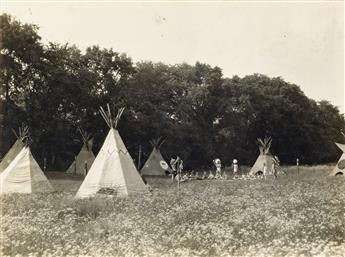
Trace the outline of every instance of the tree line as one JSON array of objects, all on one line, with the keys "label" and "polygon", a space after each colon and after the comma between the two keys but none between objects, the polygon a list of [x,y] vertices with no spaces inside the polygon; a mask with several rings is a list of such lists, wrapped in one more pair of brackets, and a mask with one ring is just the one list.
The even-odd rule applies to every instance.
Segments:
[{"label": "tree line", "polygon": [[333,141],[343,141],[340,131],[345,128],[345,120],[338,108],[326,101],[315,101],[307,97],[297,85],[285,81],[280,77],[273,78],[260,74],[228,78],[223,76],[221,68],[198,62],[192,65],[186,63],[171,65],[146,61],[134,63],[130,57],[123,53],[97,46],[90,46],[83,52],[74,45],[53,43],[43,43],[36,25],[23,23],[4,13],[0,16],[1,32],[0,67],[1,79],[1,116],[0,141],[1,155],[5,154],[16,139],[10,129],[17,129],[23,122],[30,127],[33,152],[40,162],[47,158],[49,169],[66,169],[81,147],[81,139],[77,131],[77,125],[94,135],[94,153],[100,148],[108,130],[98,111],[100,106],[105,106],[108,102],[114,112],[121,107],[126,108],[118,127],[121,135],[129,151],[134,159],[138,159],[138,149],[141,144],[143,151],[143,159],[147,158],[151,150],[149,142],[152,138],[162,137],[167,139],[161,151],[166,158],[178,155],[184,159],[187,168],[194,169],[210,166],[213,158],[220,158],[225,165],[229,165],[234,157],[242,164],[252,164],[258,155],[257,138],[269,136],[273,139],[272,152],[280,157],[281,163],[292,164],[298,158],[305,164],[327,163],[336,161],[340,154]]}]

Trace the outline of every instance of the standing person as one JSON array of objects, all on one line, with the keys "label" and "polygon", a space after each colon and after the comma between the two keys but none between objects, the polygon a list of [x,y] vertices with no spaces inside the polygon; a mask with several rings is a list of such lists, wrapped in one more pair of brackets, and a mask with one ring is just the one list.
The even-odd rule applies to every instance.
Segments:
[{"label": "standing person", "polygon": [[183,171],[183,160],[179,157],[177,158],[179,159],[178,168],[179,172],[182,173]]},{"label": "standing person", "polygon": [[216,174],[215,178],[217,179],[221,178],[221,161],[218,157],[217,159],[214,159],[213,162],[216,168]]},{"label": "standing person", "polygon": [[268,176],[267,171],[267,167],[266,162],[264,162],[263,167],[263,176],[265,180],[266,178],[267,174]]},{"label": "standing person", "polygon": [[275,178],[276,180],[277,178],[277,166],[276,168],[277,162],[275,158],[274,158],[272,162],[272,172]]},{"label": "standing person", "polygon": [[186,179],[182,177],[183,170],[183,161],[178,155],[177,160],[177,172],[180,180],[182,179],[180,178]]},{"label": "standing person", "polygon": [[171,177],[172,175],[172,180],[173,182],[177,174],[176,163],[177,165],[177,160],[173,158],[172,157],[170,161],[170,165],[172,169]]},{"label": "standing person", "polygon": [[183,162],[179,156],[177,156],[175,161],[173,165],[175,170],[174,172],[175,176],[174,177],[176,181],[179,180],[181,180],[181,174],[183,167]]},{"label": "standing person", "polygon": [[238,163],[237,159],[233,159],[233,169],[234,177],[237,177],[238,173]]}]

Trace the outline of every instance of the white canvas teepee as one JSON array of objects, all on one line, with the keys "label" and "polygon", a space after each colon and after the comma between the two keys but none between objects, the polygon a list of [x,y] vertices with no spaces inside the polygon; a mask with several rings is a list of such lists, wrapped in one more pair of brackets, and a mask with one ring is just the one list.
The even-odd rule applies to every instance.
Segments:
[{"label": "white canvas teepee", "polygon": [[83,142],[83,145],[80,151],[73,162],[69,167],[66,172],[66,173],[79,175],[83,175],[85,176],[90,168],[95,158],[95,157],[92,151],[92,143],[93,141],[88,134],[84,132],[81,128],[78,127],[78,131],[80,132]]},{"label": "white canvas teepee", "polygon": [[0,176],[0,194],[15,193],[41,193],[50,192],[54,191],[53,188],[46,177],[34,158],[31,153],[30,148],[26,146],[20,152],[16,157],[4,171]]},{"label": "white canvas teepee", "polygon": [[133,161],[122,140],[117,130],[116,129],[118,121],[121,116],[124,109],[120,109],[114,121],[111,116],[109,105],[108,106],[108,114],[101,107],[101,113],[110,128],[110,130],[98,154],[76,195],[76,198],[92,197],[98,194],[103,195],[105,194],[110,195],[115,195],[124,196],[136,193],[146,193],[148,190],[135,166]]},{"label": "white canvas teepee", "polygon": [[153,149],[149,157],[145,163],[141,170],[141,174],[144,175],[157,175],[155,176],[161,175],[165,175],[166,170],[167,171],[171,173],[172,171],[168,164],[167,163],[164,159],[160,151],[160,148],[164,142],[164,139],[162,142],[161,138],[157,138],[159,139],[151,140],[150,142],[153,147]]},{"label": "white canvas teepee", "polygon": [[338,161],[336,166],[334,168],[331,174],[332,175],[344,175],[345,171],[345,144],[334,143],[343,151],[342,155]]},{"label": "white canvas teepee", "polygon": [[249,173],[249,175],[256,175],[262,173],[263,173],[263,169],[264,165],[266,165],[268,174],[272,174],[273,173],[272,169],[272,165],[274,161],[274,156],[270,153],[270,149],[272,141],[271,138],[265,138],[264,140],[260,139],[257,140],[258,142],[260,153],[256,161],[252,167]]},{"label": "white canvas teepee", "polygon": [[14,159],[23,148],[24,146],[24,142],[27,138],[29,134],[29,129],[27,126],[23,125],[19,128],[19,132],[17,135],[16,131],[13,130],[14,133],[17,139],[13,146],[10,149],[5,155],[0,164],[0,173],[4,171]]}]

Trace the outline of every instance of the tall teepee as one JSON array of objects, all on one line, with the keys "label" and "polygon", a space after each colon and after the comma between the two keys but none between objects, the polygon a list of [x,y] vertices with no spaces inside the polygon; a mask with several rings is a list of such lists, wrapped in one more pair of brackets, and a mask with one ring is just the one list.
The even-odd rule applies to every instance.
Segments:
[{"label": "tall teepee", "polygon": [[[334,168],[331,174],[332,175],[344,175],[345,169],[345,144],[335,143],[342,151],[343,152],[342,155],[338,161],[336,166]],[[341,132],[344,137],[345,137],[345,134],[342,132]]]},{"label": "tall teepee", "polygon": [[19,129],[18,133],[14,130],[12,130],[15,135],[17,139],[16,141],[10,149],[5,155],[0,164],[0,173],[4,171],[12,161],[18,154],[22,149],[24,146],[24,141],[28,138],[29,132],[29,128],[23,124]]},{"label": "tall teepee", "polygon": [[83,141],[83,145],[80,151],[73,162],[67,170],[66,173],[72,174],[83,175],[85,176],[90,168],[95,158],[95,157],[92,151],[92,146],[93,140],[89,134],[88,134],[79,127],[78,126],[78,130],[80,133]]},{"label": "tall teepee", "polygon": [[259,148],[260,154],[257,159],[250,171],[249,174],[251,175],[255,175],[258,173],[263,173],[263,168],[265,163],[266,165],[268,174],[272,174],[272,164],[274,160],[274,158],[270,152],[270,149],[272,141],[270,137],[268,137],[263,140],[259,138],[257,140]]},{"label": "tall teepee", "polygon": [[20,152],[9,165],[0,176],[0,194],[13,193],[41,193],[50,192],[54,191],[51,185],[41,169],[32,155],[29,146],[24,146]]},{"label": "tall teepee", "polygon": [[109,105],[106,113],[102,107],[100,112],[110,129],[110,130],[104,142],[89,171],[79,189],[76,195],[76,198],[82,198],[94,196],[97,194],[113,194],[123,196],[136,193],[142,193],[149,192],[135,166],[133,161],[122,140],[116,128],[119,120],[123,112],[124,108],[120,109],[115,119],[112,118]]},{"label": "tall teepee", "polygon": [[141,170],[141,174],[144,175],[165,175],[165,171],[171,172],[171,170],[169,166],[163,158],[160,151],[160,148],[165,141],[160,138],[156,139],[154,139],[150,141],[150,142],[153,147],[153,149],[149,157],[145,163]]}]

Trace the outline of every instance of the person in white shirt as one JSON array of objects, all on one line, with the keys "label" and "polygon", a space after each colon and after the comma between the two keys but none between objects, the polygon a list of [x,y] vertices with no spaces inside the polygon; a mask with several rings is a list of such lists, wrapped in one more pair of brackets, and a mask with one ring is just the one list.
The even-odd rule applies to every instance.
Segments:
[{"label": "person in white shirt", "polygon": [[238,169],[238,163],[237,159],[233,159],[233,165],[232,163],[233,168],[234,178],[237,178],[238,176],[239,167]]},{"label": "person in white shirt", "polygon": [[221,178],[221,161],[218,157],[217,159],[214,159],[213,162],[216,168],[216,174],[215,178],[217,179]]},{"label": "person in white shirt", "polygon": [[238,172],[238,163],[237,159],[234,159],[233,162],[233,170],[234,174],[237,174]]},{"label": "person in white shirt", "polygon": [[276,180],[277,178],[277,166],[276,168],[277,164],[275,158],[272,163],[272,172],[275,178]]},{"label": "person in white shirt", "polygon": [[268,176],[267,166],[265,162],[264,161],[263,168],[263,175],[266,180],[266,178],[267,174]]}]

